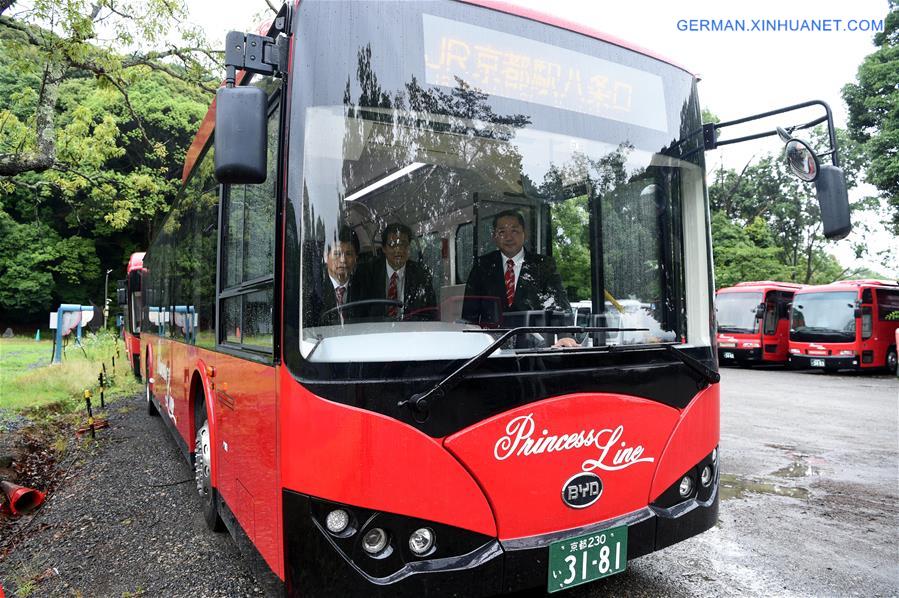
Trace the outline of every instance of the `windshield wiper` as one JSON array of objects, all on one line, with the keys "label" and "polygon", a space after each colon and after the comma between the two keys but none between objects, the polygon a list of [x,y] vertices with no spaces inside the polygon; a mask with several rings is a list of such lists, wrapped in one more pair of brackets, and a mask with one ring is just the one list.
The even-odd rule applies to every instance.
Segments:
[{"label": "windshield wiper", "polygon": [[463,379],[466,372],[479,365],[506,342],[509,338],[520,334],[531,333],[567,333],[571,334],[603,332],[642,331],[649,330],[645,328],[588,327],[566,326],[550,327],[524,326],[505,330],[468,330],[464,332],[478,332],[482,333],[503,332],[496,340],[479,353],[471,358],[428,390],[422,393],[413,394],[410,398],[399,401],[398,406],[407,406],[411,408],[419,421],[424,421],[428,416],[430,401],[444,398],[445,394]]},{"label": "windshield wiper", "polygon": [[677,358],[691,369],[700,374],[706,380],[710,383],[716,383],[720,381],[720,373],[710,368],[681,349],[677,348],[674,344],[666,344],[662,345],[666,350]]}]

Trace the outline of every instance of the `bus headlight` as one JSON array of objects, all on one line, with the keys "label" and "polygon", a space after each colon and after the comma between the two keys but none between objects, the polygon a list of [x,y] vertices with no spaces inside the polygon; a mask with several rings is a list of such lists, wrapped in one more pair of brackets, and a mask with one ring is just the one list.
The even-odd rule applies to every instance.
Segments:
[{"label": "bus headlight", "polygon": [[665,509],[669,509],[681,503],[694,500],[699,502],[703,506],[716,495],[718,484],[717,474],[720,470],[720,462],[721,456],[717,447],[692,467],[684,471],[658,496],[651,503],[653,507]]},{"label": "bus headlight", "polygon": [[856,352],[853,350],[840,350],[839,355],[844,356],[855,356]]},{"label": "bus headlight", "polygon": [[711,484],[712,478],[712,470],[711,466],[707,465],[702,468],[700,477],[700,481],[703,487],[707,487]]},{"label": "bus headlight", "polygon": [[381,552],[386,548],[388,541],[388,536],[385,530],[381,528],[372,528],[364,534],[362,541],[362,547],[369,555],[375,555]]},{"label": "bus headlight", "polygon": [[683,477],[680,483],[679,488],[679,493],[681,497],[686,498],[692,493],[694,484],[692,477],[688,475]]},{"label": "bus headlight", "polygon": [[342,533],[347,527],[349,523],[349,515],[344,509],[336,509],[329,512],[326,518],[326,527],[331,533],[338,534]]},{"label": "bus headlight", "polygon": [[409,539],[409,549],[417,556],[424,556],[433,548],[435,541],[435,533],[429,528],[419,528],[412,533]]}]

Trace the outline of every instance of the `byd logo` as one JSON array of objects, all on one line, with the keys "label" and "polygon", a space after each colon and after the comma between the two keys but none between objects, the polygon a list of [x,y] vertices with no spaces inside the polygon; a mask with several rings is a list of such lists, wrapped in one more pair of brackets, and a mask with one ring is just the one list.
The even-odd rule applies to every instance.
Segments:
[{"label": "byd logo", "polygon": [[595,474],[587,472],[577,474],[564,483],[562,490],[562,499],[564,503],[570,507],[577,509],[585,508],[596,502],[600,497],[602,493],[603,487],[601,479]]}]

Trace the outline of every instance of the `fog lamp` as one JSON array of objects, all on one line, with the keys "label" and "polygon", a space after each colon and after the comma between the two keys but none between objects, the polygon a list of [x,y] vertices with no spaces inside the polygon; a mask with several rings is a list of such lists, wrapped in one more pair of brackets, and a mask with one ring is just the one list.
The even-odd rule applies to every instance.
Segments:
[{"label": "fog lamp", "polygon": [[435,534],[430,528],[421,528],[416,530],[410,535],[409,544],[410,550],[417,556],[422,556],[429,552],[433,547],[435,542]]},{"label": "fog lamp", "polygon": [[689,476],[684,476],[681,481],[679,487],[679,493],[682,498],[687,498],[692,493],[694,484],[693,479]]},{"label": "fog lamp", "polygon": [[711,484],[712,478],[712,470],[711,466],[707,465],[701,471],[700,481],[703,487],[707,487]]},{"label": "fog lamp", "polygon": [[387,545],[388,537],[386,532],[381,528],[374,528],[365,533],[362,540],[363,549],[369,554],[374,555],[381,552]]},{"label": "fog lamp", "polygon": [[337,509],[328,513],[326,520],[326,527],[331,533],[338,534],[344,531],[347,527],[349,523],[349,515],[344,509]]}]

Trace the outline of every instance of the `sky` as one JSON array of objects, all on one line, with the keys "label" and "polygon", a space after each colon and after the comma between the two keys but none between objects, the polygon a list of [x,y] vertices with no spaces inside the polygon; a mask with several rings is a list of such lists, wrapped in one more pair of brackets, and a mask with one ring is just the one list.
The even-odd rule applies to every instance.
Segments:
[{"label": "sky", "polygon": [[[699,94],[701,104],[725,121],[817,98],[831,105],[836,126],[846,126],[846,109],[840,93],[844,84],[855,81],[857,69],[864,57],[875,50],[872,31],[860,31],[860,23],[883,20],[888,10],[887,0],[855,0],[851,2],[828,0],[756,0],[752,3],[702,0],[680,3],[651,0],[629,0],[619,3],[590,0],[507,0],[511,3],[579,23],[646,49],[686,68],[700,77]],[[187,0],[193,22],[201,23],[210,40],[222,44],[225,32],[232,29],[247,30],[268,10],[264,0]],[[739,170],[758,154],[780,151],[780,144],[772,139],[720,148],[706,157],[709,172],[721,165]],[[899,257],[886,268],[869,260],[855,261],[850,247],[862,232],[856,231],[845,240],[829,244],[828,248],[846,266],[868,265],[888,276],[899,277]],[[752,31],[753,26],[775,28],[779,20],[815,20],[825,31],[790,31],[788,25],[779,31]],[[895,247],[898,241],[881,227],[878,218],[869,218],[869,223],[881,230],[866,236],[870,246],[880,249]],[[704,31],[702,21],[729,20],[735,27],[742,23],[746,31]],[[872,187],[864,186],[850,193],[850,197],[876,193]]]}]

